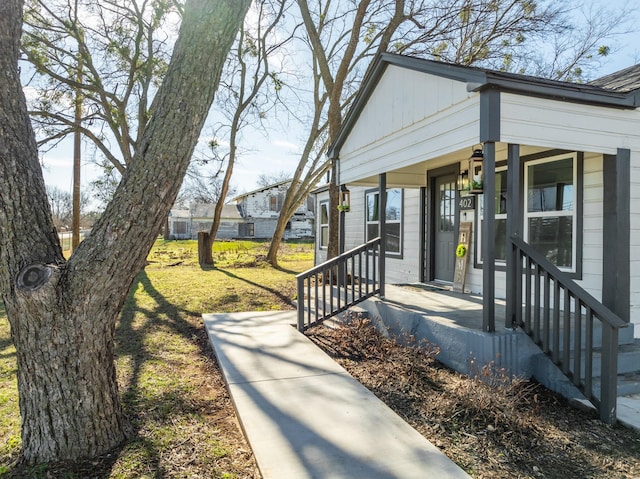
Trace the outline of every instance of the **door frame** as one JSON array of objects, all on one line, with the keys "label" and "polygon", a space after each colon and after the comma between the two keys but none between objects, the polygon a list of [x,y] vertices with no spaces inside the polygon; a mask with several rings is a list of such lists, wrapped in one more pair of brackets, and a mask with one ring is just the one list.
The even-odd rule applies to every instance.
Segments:
[{"label": "door frame", "polygon": [[[421,282],[430,282],[435,280],[435,231],[436,207],[437,201],[436,197],[435,184],[436,178],[447,175],[459,175],[460,169],[460,163],[454,163],[454,164],[426,171],[427,185],[424,196],[422,195],[421,215],[422,231],[422,245],[421,249],[422,261]],[[454,238],[457,238],[459,233],[460,214],[459,207],[459,193],[456,188],[455,211],[455,218],[457,219],[454,230]]]}]

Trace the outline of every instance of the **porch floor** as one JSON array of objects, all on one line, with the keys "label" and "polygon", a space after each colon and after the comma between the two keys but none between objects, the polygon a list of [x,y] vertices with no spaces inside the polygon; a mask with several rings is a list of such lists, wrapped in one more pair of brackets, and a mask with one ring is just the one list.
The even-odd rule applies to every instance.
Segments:
[{"label": "porch floor", "polygon": [[[482,331],[483,299],[481,295],[454,292],[446,286],[428,283],[414,283],[406,284],[386,285],[384,301],[423,314],[427,314],[431,320],[446,323],[450,325],[473,330]],[[495,304],[495,332],[505,332],[505,300],[496,299]]]}]

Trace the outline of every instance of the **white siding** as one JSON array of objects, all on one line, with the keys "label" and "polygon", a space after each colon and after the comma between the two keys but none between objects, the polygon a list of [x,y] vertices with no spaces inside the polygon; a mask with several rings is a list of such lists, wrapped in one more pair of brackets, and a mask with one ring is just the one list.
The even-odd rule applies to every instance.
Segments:
[{"label": "white siding", "polygon": [[559,148],[578,151],[592,151],[615,155],[617,148],[629,148],[636,151],[640,150],[640,111],[598,107],[587,105],[505,93],[501,93],[501,141],[508,143],[535,145],[551,148]]},{"label": "white siding", "polygon": [[479,126],[479,94],[466,92],[466,84],[389,65],[340,151],[340,183],[349,183],[381,173],[404,167],[467,147],[478,142]]}]

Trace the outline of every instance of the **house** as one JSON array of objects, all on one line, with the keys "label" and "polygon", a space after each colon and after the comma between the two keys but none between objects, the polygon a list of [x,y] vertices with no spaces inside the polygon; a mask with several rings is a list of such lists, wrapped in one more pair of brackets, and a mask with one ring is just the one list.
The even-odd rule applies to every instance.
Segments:
[{"label": "house", "polygon": [[[273,235],[280,212],[284,202],[285,195],[291,184],[291,180],[286,180],[242,194],[233,199],[236,204],[245,223],[250,226],[254,237],[270,239]],[[284,239],[313,238],[314,230],[314,218],[313,199],[309,198],[299,206],[286,226]]]},{"label": "house", "polygon": [[[604,420],[615,418],[616,375],[626,361],[618,360],[618,345],[637,346],[640,335],[640,149],[640,64],[584,85],[455,65],[385,53],[376,58],[328,154],[337,161],[339,185],[348,192],[349,211],[341,213],[342,250],[352,250],[382,235],[374,253],[350,264],[346,277],[366,285],[380,283],[383,298],[385,284],[425,284],[479,296],[478,328],[485,339],[472,339],[464,348],[508,364],[530,364],[520,357],[533,351],[516,333],[527,332],[538,352],[543,351],[572,383],[599,407]],[[329,204],[326,188],[317,190],[316,254],[318,264],[326,258]],[[461,327],[452,333],[452,343],[464,340]],[[451,358],[459,366],[469,358]],[[640,369],[636,355],[632,373]],[[535,367],[522,366],[531,376]],[[299,282],[299,297],[305,287]]]},{"label": "house", "polygon": [[[174,208],[170,211],[168,221],[168,238],[173,239],[197,239],[198,232],[203,231],[209,232],[212,224],[216,205],[208,203],[193,203],[187,208]],[[242,237],[243,227],[244,222],[236,205],[224,205],[222,210],[221,219],[217,234],[217,239],[229,239]]]},{"label": "house", "polygon": [[[291,181],[284,181],[243,194],[233,199],[234,204],[227,204],[223,206],[221,221],[216,238],[223,239],[241,238],[248,239],[272,239],[286,192],[290,185]],[[210,231],[214,215],[216,204],[194,203],[188,208],[173,208],[169,214],[168,223],[168,237],[172,239],[196,239],[200,231]],[[286,226],[284,239],[313,238],[314,220],[313,200],[308,199],[296,211]]]}]

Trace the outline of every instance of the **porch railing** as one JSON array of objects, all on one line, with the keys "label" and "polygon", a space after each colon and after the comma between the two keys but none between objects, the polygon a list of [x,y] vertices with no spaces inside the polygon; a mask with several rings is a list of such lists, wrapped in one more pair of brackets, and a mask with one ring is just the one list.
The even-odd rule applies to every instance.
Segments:
[{"label": "porch railing", "polygon": [[332,317],[381,291],[380,256],[380,237],[344,253],[296,276],[297,284],[297,311],[298,315],[297,324],[299,330],[303,331],[312,325]]},{"label": "porch railing", "polygon": [[[523,329],[596,407],[602,420],[607,423],[614,423],[616,418],[617,383],[618,329],[627,327],[627,323],[582,288],[541,254],[519,238],[513,237],[511,241],[515,257],[513,290],[515,323]],[[594,391],[594,356],[600,348],[600,374],[601,378],[599,394]]]}]

